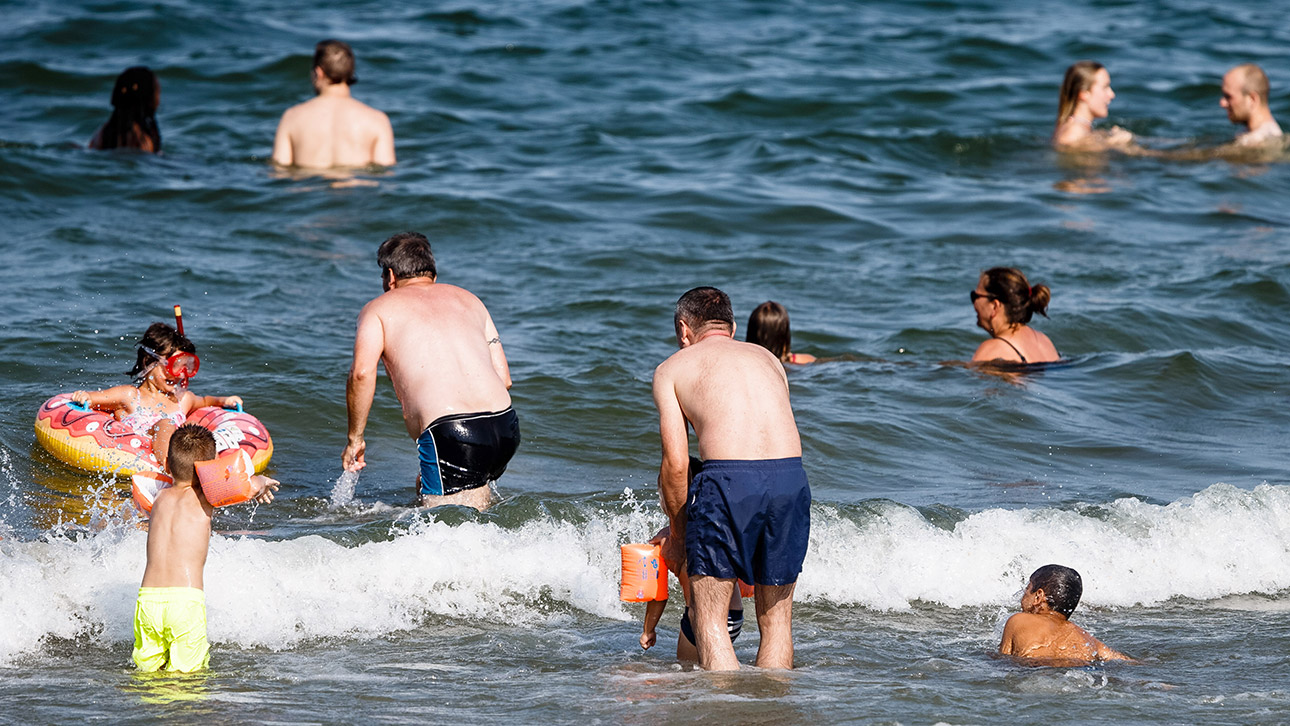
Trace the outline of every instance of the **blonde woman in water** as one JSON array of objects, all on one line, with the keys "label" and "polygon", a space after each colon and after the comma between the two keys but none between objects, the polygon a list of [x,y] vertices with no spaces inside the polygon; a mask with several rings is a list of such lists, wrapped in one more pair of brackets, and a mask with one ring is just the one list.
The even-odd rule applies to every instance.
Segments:
[{"label": "blonde woman in water", "polygon": [[1116,95],[1111,87],[1109,73],[1101,63],[1086,60],[1075,63],[1067,69],[1061,88],[1056,128],[1052,137],[1052,146],[1061,151],[1094,151],[1112,148],[1124,148],[1133,142],[1133,134],[1117,125],[1106,131],[1094,131],[1093,120],[1107,117],[1109,104]]}]

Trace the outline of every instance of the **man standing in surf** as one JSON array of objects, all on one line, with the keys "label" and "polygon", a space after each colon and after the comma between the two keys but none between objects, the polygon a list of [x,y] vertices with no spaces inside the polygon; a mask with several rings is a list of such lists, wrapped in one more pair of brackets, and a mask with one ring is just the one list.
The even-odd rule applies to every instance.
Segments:
[{"label": "man standing in surf", "polygon": [[354,55],[349,45],[337,40],[324,40],[316,45],[311,78],[317,97],[290,108],[282,116],[275,135],[273,161],[281,165],[309,168],[359,167],[371,164],[391,166],[396,163],[392,126],[386,114],[351,97],[350,87],[356,82]]},{"label": "man standing in surf", "polygon": [[[729,297],[713,287],[698,287],[687,292],[677,301],[674,323],[679,350],[655,369],[652,392],[659,412],[662,453],[658,487],[672,530],[673,550],[664,556],[684,566],[691,579],[694,629],[701,667],[707,670],[737,670],[739,666],[727,628],[728,608],[736,578],[755,585],[756,614],[761,638],[755,665],[765,668],[791,668],[794,662],[791,623],[793,591],[807,550],[811,494],[801,462],[800,439],[789,400],[787,379],[782,363],[763,346],[734,340],[735,325]],[[694,429],[703,466],[691,481],[687,479],[689,465],[687,424]]]},{"label": "man standing in surf", "polygon": [[423,506],[455,504],[484,509],[491,503],[491,483],[500,477],[520,443],[519,425],[508,391],[512,382],[498,333],[486,308],[475,295],[459,287],[437,282],[436,264],[426,236],[409,231],[389,238],[380,246],[377,257],[382,273],[384,293],[367,304],[359,315],[352,363],[347,383],[348,441],[341,460],[346,471],[357,471],[366,465],[364,432],[374,396],[378,362],[383,362],[399,399],[409,435],[416,440],[420,461],[418,493]]}]

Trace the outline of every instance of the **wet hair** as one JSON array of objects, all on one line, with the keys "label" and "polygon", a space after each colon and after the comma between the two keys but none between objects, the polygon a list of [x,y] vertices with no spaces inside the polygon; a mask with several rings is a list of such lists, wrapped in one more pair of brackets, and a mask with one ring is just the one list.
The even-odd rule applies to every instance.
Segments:
[{"label": "wet hair", "polygon": [[155,74],[146,66],[134,66],[127,69],[116,78],[111,97],[112,114],[99,133],[97,148],[104,149],[126,148],[143,149],[145,140],[150,140],[153,152],[161,151],[161,138],[155,117],[158,83]]},{"label": "wet hair", "polygon": [[788,361],[791,353],[791,334],[788,314],[784,306],[774,301],[767,301],[756,307],[749,318],[746,331],[746,341],[760,345],[768,350],[782,361]]},{"label": "wet hair", "polygon": [[1046,309],[1051,299],[1051,292],[1048,286],[1041,284],[1030,286],[1024,274],[1015,268],[996,267],[985,271],[982,276],[986,293],[1004,306],[1008,322],[1012,324],[1026,324],[1031,320],[1033,313],[1037,312],[1047,317]]},{"label": "wet hair", "polygon": [[1078,103],[1080,93],[1091,88],[1094,82],[1097,72],[1102,70],[1106,67],[1098,62],[1087,60],[1081,60],[1069,66],[1065,73],[1059,96],[1059,108],[1056,121],[1059,125],[1072,115]]},{"label": "wet hair", "polygon": [[164,358],[176,352],[196,353],[195,347],[190,340],[165,323],[152,323],[138,344],[136,364],[126,374],[140,381],[158,360],[142,348],[147,347]]},{"label": "wet hair", "polygon": [[713,287],[704,286],[690,289],[677,300],[674,316],[674,325],[679,338],[682,321],[696,332],[710,326],[722,326],[733,330],[734,320],[730,299],[725,293]]},{"label": "wet hair", "polygon": [[320,41],[316,46],[313,61],[313,66],[321,69],[325,77],[333,84],[343,83],[354,85],[358,80],[354,72],[355,68],[355,60],[351,47],[342,41],[331,39]]},{"label": "wet hair", "polygon": [[211,431],[197,424],[186,424],[176,428],[169,442],[167,467],[175,480],[191,480],[194,484],[198,483],[195,467],[195,463],[214,459],[216,455],[216,442]]},{"label": "wet hair", "polygon": [[1059,565],[1051,564],[1038,568],[1030,577],[1028,588],[1031,592],[1042,590],[1049,607],[1069,619],[1082,597],[1082,580],[1077,570]]},{"label": "wet hair", "polygon": [[392,236],[383,242],[378,250],[377,261],[384,277],[385,270],[392,270],[396,279],[402,279],[420,277],[429,277],[433,279],[437,277],[437,268],[429,241],[424,235],[416,232],[404,232]]},{"label": "wet hair", "polygon": [[1268,105],[1269,100],[1270,86],[1266,74],[1260,66],[1252,63],[1237,65],[1233,70],[1240,70],[1241,88],[1243,93],[1255,95],[1264,106]]}]

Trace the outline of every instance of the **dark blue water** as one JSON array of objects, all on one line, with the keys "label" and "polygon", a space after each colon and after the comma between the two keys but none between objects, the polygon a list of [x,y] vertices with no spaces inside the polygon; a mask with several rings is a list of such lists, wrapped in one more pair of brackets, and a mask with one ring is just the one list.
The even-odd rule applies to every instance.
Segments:
[{"label": "dark blue water", "polygon": [[[1270,3],[1082,2],[1055,7],[969,0],[888,3],[640,2],[266,4],[165,2],[8,3],[0,33],[0,209],[4,214],[0,382],[0,720],[438,721],[719,722],[775,721],[984,722],[1027,715],[1093,722],[1275,723],[1286,720],[1290,597],[1290,486],[1284,468],[1290,292],[1290,168],[1277,157],[1246,163],[1118,157],[1060,158],[1047,147],[1062,71],[1086,56],[1107,63],[1117,95],[1109,117],[1153,148],[1210,148],[1235,134],[1217,103],[1222,72],[1239,61],[1261,62],[1273,80],[1272,111],[1290,117],[1284,12]],[[789,307],[796,349],[827,360],[788,372],[815,502],[811,548],[798,590],[796,672],[715,678],[676,668],[668,654],[679,608],[665,616],[658,649],[638,651],[640,607],[617,603],[617,545],[646,538],[663,522],[653,490],[659,449],[649,383],[654,366],[672,352],[671,304],[698,283],[727,290],[740,320],[767,298]],[[178,303],[203,361],[196,392],[240,396],[273,433],[282,497],[272,506],[221,511],[207,569],[213,672],[191,679],[139,678],[130,664],[130,616],[145,553],[119,481],[66,469],[36,445],[31,426],[37,406],[58,391],[123,384],[139,334]],[[368,466],[352,494],[337,479],[345,432],[344,385],[357,310],[380,291],[376,245],[405,228],[430,236],[443,280],[473,290],[488,305],[507,347],[525,442],[499,487],[506,500],[485,514],[413,509],[414,456],[388,382],[381,383],[368,432]],[[335,178],[276,172],[267,161],[280,112],[307,97],[312,44],[331,35],[352,42],[359,59],[356,96],[391,115],[400,164],[339,188]],[[1069,670],[1022,668],[989,656],[1030,570],[1052,561],[1079,568],[1087,590],[1075,620],[1143,664]],[[1035,374],[1005,377],[944,363],[968,358],[982,338],[966,295],[984,267],[1013,264],[1054,290],[1050,318],[1037,321],[1069,361]],[[106,118],[112,79],[141,62],[161,76],[163,156],[89,152],[82,145]],[[736,650],[749,663],[757,643],[752,622]]]}]

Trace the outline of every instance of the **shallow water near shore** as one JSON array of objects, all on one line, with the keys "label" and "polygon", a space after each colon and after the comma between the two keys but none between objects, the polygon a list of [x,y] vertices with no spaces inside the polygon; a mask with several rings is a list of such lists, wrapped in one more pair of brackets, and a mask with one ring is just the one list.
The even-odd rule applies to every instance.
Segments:
[{"label": "shallow water near shore", "polygon": [[[1018,717],[1097,723],[1282,723],[1290,715],[1290,481],[1285,472],[1290,291],[1290,163],[1058,157],[1047,146],[1061,73],[1069,62],[1089,56],[1108,64],[1117,95],[1109,119],[1160,147],[1214,146],[1234,134],[1217,102],[1222,71],[1243,60],[1262,63],[1273,80],[1272,111],[1289,118],[1284,20],[1268,3],[1080,2],[1056,11],[995,1],[842,4],[548,2],[441,5],[353,2],[344,6],[177,3],[14,2],[2,38],[0,209],[6,213],[0,344],[0,723],[172,721],[689,723],[756,722],[986,723]],[[788,372],[814,498],[812,541],[796,597],[796,671],[703,675],[670,659],[680,601],[664,616],[656,649],[638,649],[641,607],[617,602],[618,544],[646,539],[663,523],[654,488],[659,443],[649,385],[653,367],[672,352],[671,303],[699,283],[730,292],[741,327],[755,304],[774,298],[791,312],[795,349],[827,360]],[[241,396],[274,435],[278,502],[220,511],[206,572],[212,670],[184,678],[138,675],[130,662],[131,619],[146,543],[121,481],[68,469],[36,445],[31,426],[38,405],[56,392],[124,383],[138,335],[178,303],[203,360],[197,393]],[[379,383],[362,476],[339,478],[345,431],[344,381],[358,309],[381,289],[375,246],[404,228],[428,234],[444,281],[470,288],[489,306],[507,350],[524,441],[489,512],[413,507],[416,460],[387,380]],[[305,97],[312,44],[330,35],[351,41],[359,57],[357,97],[391,114],[400,165],[356,174],[362,186],[276,171],[266,162],[280,111]],[[1025,667],[991,655],[1030,570],[1053,561],[1078,568],[1086,588],[1075,622],[1143,662],[1067,669]],[[1037,321],[1068,360],[1040,371],[1005,377],[959,366],[981,340],[967,295],[983,267],[1013,264],[1054,290],[1050,318]],[[80,148],[106,116],[112,78],[138,62],[159,72],[164,156],[90,152]],[[746,664],[755,659],[757,626],[751,617],[735,650]]]}]

